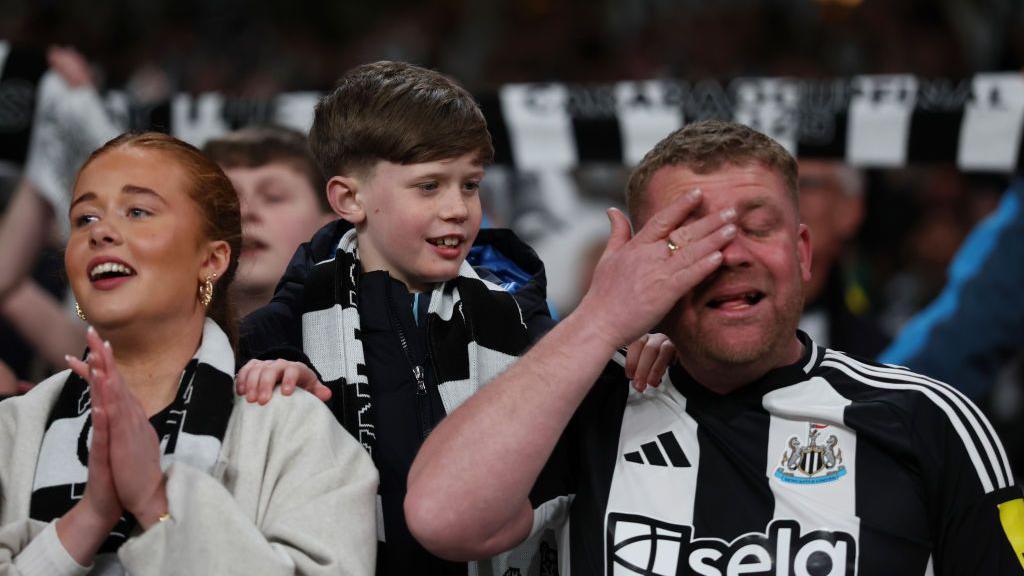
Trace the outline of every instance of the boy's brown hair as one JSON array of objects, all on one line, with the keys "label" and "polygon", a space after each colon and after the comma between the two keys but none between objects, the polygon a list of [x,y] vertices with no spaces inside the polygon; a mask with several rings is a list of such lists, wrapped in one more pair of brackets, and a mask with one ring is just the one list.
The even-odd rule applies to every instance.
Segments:
[{"label": "boy's brown hair", "polygon": [[401,164],[429,162],[476,153],[481,164],[493,161],[493,147],[483,114],[470,94],[451,79],[437,72],[402,62],[381,61],[353,68],[340,78],[332,92],[324,96],[316,105],[314,120],[309,137],[310,147],[324,175],[328,177],[368,170],[380,160]]},{"label": "boy's brown hair", "polygon": [[715,120],[710,120],[690,124],[677,130],[659,142],[652,150],[647,153],[632,173],[628,183],[626,197],[629,214],[635,219],[643,205],[645,189],[654,173],[666,166],[683,166],[698,174],[707,174],[716,171],[726,165],[746,165],[752,163],[760,163],[780,176],[795,205],[798,201],[797,166],[795,158],[773,139],[742,124]]},{"label": "boy's brown hair", "polygon": [[240,129],[210,140],[203,146],[203,152],[223,168],[256,168],[274,163],[285,164],[304,176],[309,183],[316,197],[321,211],[328,213],[332,210],[325,193],[326,183],[324,176],[311,152],[305,135],[296,130],[277,126],[258,126]]}]

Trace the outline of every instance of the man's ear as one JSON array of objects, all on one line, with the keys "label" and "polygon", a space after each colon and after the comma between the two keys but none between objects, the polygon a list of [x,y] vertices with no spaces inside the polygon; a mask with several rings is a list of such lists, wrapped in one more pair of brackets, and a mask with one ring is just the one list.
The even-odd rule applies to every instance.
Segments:
[{"label": "man's ear", "polygon": [[810,239],[810,232],[809,228],[805,223],[799,224],[796,250],[801,272],[802,282],[809,282],[811,278],[812,249]]},{"label": "man's ear", "polygon": [[207,248],[207,254],[200,268],[198,283],[203,283],[208,276],[217,279],[222,278],[230,262],[231,252],[230,244],[223,240],[208,241]]},{"label": "man's ear", "polygon": [[328,201],[335,213],[342,218],[353,224],[360,224],[365,218],[365,212],[357,193],[361,184],[355,177],[336,175],[328,180],[326,188]]}]

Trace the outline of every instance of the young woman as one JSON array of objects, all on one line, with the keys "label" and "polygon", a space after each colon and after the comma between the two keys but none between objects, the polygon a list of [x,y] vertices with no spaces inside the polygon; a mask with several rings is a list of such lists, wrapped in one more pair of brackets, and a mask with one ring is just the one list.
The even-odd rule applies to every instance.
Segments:
[{"label": "young woman", "polygon": [[234,332],[228,289],[237,267],[241,230],[238,198],[222,171],[192,146],[161,134],[121,135],[94,152],[78,174],[70,211],[72,231],[64,258],[70,283],[90,328],[86,361],[68,358],[71,368],[48,379],[24,396],[0,402],[0,574],[162,574],[167,573],[370,574],[374,563],[376,472],[366,452],[340,427],[322,402],[306,392],[263,407],[233,396]]}]

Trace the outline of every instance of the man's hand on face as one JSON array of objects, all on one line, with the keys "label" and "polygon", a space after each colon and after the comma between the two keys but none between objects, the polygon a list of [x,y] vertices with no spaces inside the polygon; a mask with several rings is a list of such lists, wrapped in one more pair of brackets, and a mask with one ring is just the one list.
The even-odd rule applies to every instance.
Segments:
[{"label": "man's hand on face", "polygon": [[718,268],[722,261],[721,249],[736,236],[736,227],[731,223],[737,215],[731,209],[709,215],[685,224],[687,219],[701,203],[701,191],[695,190],[688,194],[682,195],[666,208],[652,216],[643,228],[631,238],[629,222],[622,212],[610,208],[611,233],[607,246],[595,270],[591,286],[579,307],[611,346],[616,348],[635,340],[658,323],[678,300]]}]

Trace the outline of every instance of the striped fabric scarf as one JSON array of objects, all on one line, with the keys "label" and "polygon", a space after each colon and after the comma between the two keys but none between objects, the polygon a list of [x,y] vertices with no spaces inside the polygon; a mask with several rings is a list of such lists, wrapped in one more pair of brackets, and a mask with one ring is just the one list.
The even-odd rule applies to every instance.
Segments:
[{"label": "striped fabric scarf", "polygon": [[[457,278],[436,285],[430,296],[426,323],[428,344],[434,364],[436,381],[445,410],[448,414],[485,384],[510,366],[529,344],[525,322],[515,299],[499,286],[481,279],[469,264],[463,261]],[[360,269],[355,230],[351,230],[341,239],[334,258],[316,263],[307,281],[302,320],[303,350],[340,403],[334,407],[344,426],[372,455],[375,437],[374,422],[373,386],[368,380],[361,337],[358,298]]]},{"label": "striped fabric scarf", "polygon": [[[234,356],[226,336],[212,320],[206,319],[202,342],[196,354],[185,367],[176,396],[170,405],[150,419],[160,440],[161,466],[165,471],[173,461],[180,461],[211,474],[216,463],[234,402]],[[66,513],[84,496],[88,473],[88,462],[92,428],[90,391],[87,383],[74,373],[70,373],[48,419],[37,464],[30,507],[30,518],[48,523]],[[126,512],[98,551],[101,556],[114,553],[125,542],[137,525],[136,519]],[[98,562],[106,563],[102,557],[97,557]]]}]

